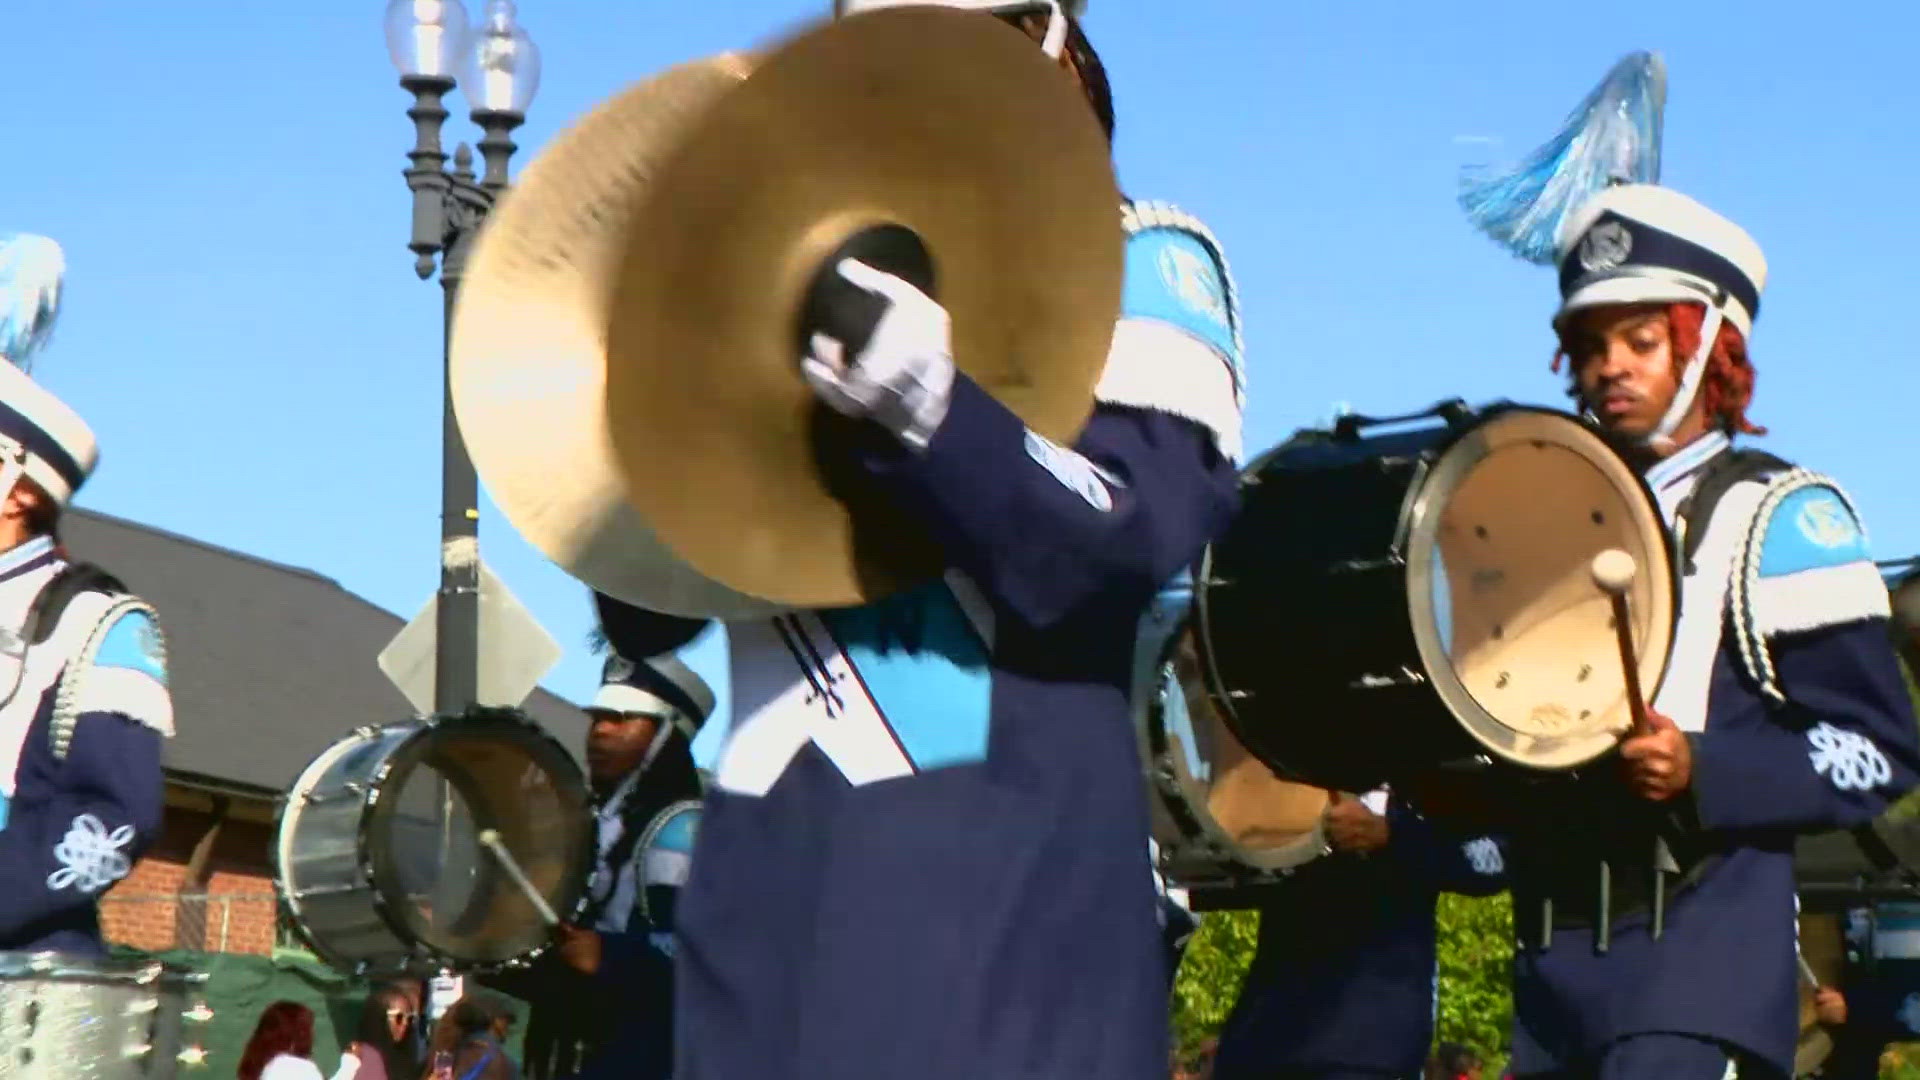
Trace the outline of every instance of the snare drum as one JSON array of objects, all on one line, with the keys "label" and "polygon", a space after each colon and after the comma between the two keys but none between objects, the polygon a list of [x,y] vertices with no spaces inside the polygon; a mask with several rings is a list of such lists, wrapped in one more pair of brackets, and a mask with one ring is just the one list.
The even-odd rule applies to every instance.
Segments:
[{"label": "snare drum", "polygon": [[442,969],[483,974],[532,961],[551,940],[538,910],[477,837],[493,828],[539,894],[562,916],[581,903],[592,864],[592,830],[587,779],[560,743],[518,710],[476,709],[468,714],[359,728],[324,751],[300,774],[282,808],[275,845],[277,890],[292,922],[317,955],[338,968],[361,974],[392,974]]},{"label": "snare drum", "polygon": [[132,962],[41,953],[0,953],[0,1076],[14,1080],[70,1080],[79,1076],[101,1080],[159,1080],[173,1077],[205,1061],[195,1030],[213,1016],[203,1003],[191,1000],[206,977],[157,962]]},{"label": "snare drum", "polygon": [[[1591,560],[1604,549],[1623,549],[1639,568],[1629,593],[1641,685],[1650,700],[1662,683],[1677,617],[1678,584],[1669,536],[1651,492],[1624,460],[1588,426],[1566,413],[1503,404],[1476,411],[1455,400],[1415,416],[1382,420],[1345,416],[1329,431],[1304,431],[1244,470],[1241,514],[1206,556],[1196,594],[1196,622],[1206,683],[1225,720],[1249,751],[1290,779],[1359,792],[1452,764],[1514,764],[1534,774],[1575,768],[1608,752],[1632,723],[1609,599],[1591,580]],[[1363,436],[1360,431],[1429,417],[1440,424]]]},{"label": "snare drum", "polygon": [[1136,649],[1133,714],[1147,775],[1153,839],[1158,849],[1158,869],[1170,883],[1190,890],[1195,910],[1204,910],[1217,889],[1274,884],[1328,851],[1321,822],[1330,797],[1325,790],[1281,779],[1249,752],[1221,720],[1202,686],[1199,659],[1190,625],[1192,590],[1184,576],[1159,595],[1145,615]]}]

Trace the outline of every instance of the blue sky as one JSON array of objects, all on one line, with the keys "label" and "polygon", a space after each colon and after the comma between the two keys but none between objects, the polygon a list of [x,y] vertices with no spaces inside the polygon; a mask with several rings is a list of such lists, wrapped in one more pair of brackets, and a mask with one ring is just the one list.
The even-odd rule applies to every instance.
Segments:
[{"label": "blue sky", "polygon": [[[1177,202],[1209,221],[1227,246],[1242,293],[1251,379],[1248,449],[1263,449],[1346,401],[1361,412],[1405,411],[1447,397],[1563,402],[1549,369],[1551,273],[1511,259],[1468,228],[1452,202],[1457,167],[1475,155],[1518,155],[1544,138],[1619,55],[1640,47],[1664,52],[1670,73],[1665,180],[1743,223],[1767,250],[1773,272],[1752,348],[1760,373],[1754,417],[1774,431],[1763,445],[1839,477],[1861,505],[1879,557],[1920,553],[1920,506],[1911,496],[1917,393],[1912,252],[1920,250],[1911,43],[1920,33],[1920,9],[1905,3],[1842,5],[1850,16],[1815,18],[1782,4],[1275,3],[1268,0],[1188,0],[1178,5],[1092,0],[1088,27],[1116,83],[1120,177],[1131,194]],[[11,102],[0,227],[54,236],[69,258],[67,311],[37,374],[91,420],[104,457],[80,504],[321,573],[407,617],[436,587],[441,310],[438,287],[413,276],[403,170],[412,127],[382,40],[382,1],[100,3],[10,5],[0,91]],[[760,43],[829,9],[829,0],[521,0],[520,17],[543,52],[544,80],[518,139],[523,164],[554,132],[624,85],[683,60]],[[545,685],[579,701],[595,684],[585,591],[528,547],[490,504],[482,509],[482,554],[569,652]],[[719,642],[694,647],[691,662],[724,685]],[[477,138],[458,99],[448,141]]]}]

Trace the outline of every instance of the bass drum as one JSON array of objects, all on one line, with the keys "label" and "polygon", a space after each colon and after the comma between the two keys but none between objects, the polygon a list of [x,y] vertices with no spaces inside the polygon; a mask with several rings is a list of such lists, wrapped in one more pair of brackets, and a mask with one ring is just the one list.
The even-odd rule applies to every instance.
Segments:
[{"label": "bass drum", "polygon": [[1195,911],[1239,904],[1228,891],[1274,884],[1328,851],[1321,820],[1330,799],[1326,790],[1281,779],[1242,745],[1212,706],[1201,680],[1202,665],[1190,622],[1192,595],[1190,581],[1183,576],[1157,596],[1144,618],[1136,650],[1133,711],[1147,778],[1152,830],[1160,873],[1170,884],[1186,889]]},{"label": "bass drum", "polygon": [[207,976],[156,962],[135,962],[40,953],[0,953],[0,1077],[16,1080],[71,1080],[82,1077],[103,1080],[164,1080],[195,1075],[194,1069],[204,1065],[203,1026],[214,1015],[198,997]]},{"label": "bass drum", "polygon": [[499,831],[501,841],[551,908],[565,915],[581,903],[592,864],[592,829],[587,779],[564,747],[518,710],[478,709],[463,715],[360,728],[319,754],[294,783],[279,818],[276,841],[276,886],[291,921],[316,954],[339,969],[366,975],[446,970],[482,974],[529,962],[547,947],[551,936],[537,909],[477,837],[488,828]]},{"label": "bass drum", "polygon": [[[1476,411],[1455,400],[1406,418],[1343,417],[1331,430],[1305,430],[1252,463],[1244,472],[1241,515],[1206,555],[1195,600],[1205,679],[1216,707],[1247,749],[1287,778],[1360,792],[1448,767],[1498,765],[1536,776],[1577,768],[1609,752],[1632,723],[1609,599],[1591,580],[1591,560],[1606,549],[1625,550],[1639,569],[1629,591],[1641,686],[1650,697],[1662,683],[1677,617],[1678,582],[1667,531],[1651,492],[1627,463],[1586,424],[1566,413],[1502,404]],[[1430,419],[1439,424],[1364,436],[1361,430]]]}]

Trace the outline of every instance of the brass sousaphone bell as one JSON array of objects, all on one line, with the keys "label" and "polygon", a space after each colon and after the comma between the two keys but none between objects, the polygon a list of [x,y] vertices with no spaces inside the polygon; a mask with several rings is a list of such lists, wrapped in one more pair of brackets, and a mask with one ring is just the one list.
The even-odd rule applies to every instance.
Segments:
[{"label": "brass sousaphone bell", "polygon": [[817,404],[798,371],[805,311],[838,253],[904,228],[917,238],[904,261],[882,267],[923,282],[951,314],[955,364],[1040,434],[1069,443],[1087,417],[1119,312],[1124,238],[1106,138],[1074,81],[1015,27],[975,12],[904,6],[817,25],[757,56],[726,55],[677,67],[622,92],[554,139],[491,214],[461,287],[452,335],[452,395],[461,430],[487,491],[527,541],[592,588],[655,611],[723,619],[863,603],[935,573],[941,565],[925,530],[852,477],[823,475],[815,445],[847,436],[845,423]]}]

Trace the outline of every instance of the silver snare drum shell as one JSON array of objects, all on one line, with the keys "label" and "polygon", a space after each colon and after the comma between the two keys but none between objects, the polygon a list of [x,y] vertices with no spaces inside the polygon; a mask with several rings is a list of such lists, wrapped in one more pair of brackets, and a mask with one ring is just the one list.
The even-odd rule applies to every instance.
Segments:
[{"label": "silver snare drum shell", "polygon": [[[364,974],[393,974],[441,969],[480,974],[528,963],[546,949],[550,937],[535,908],[476,840],[480,831],[493,828],[554,911],[567,912],[579,905],[591,869],[592,835],[588,784],[579,766],[558,742],[518,710],[476,709],[465,714],[358,728],[319,754],[296,779],[282,808],[274,847],[276,888],[291,923],[316,954],[338,969]],[[435,830],[440,798],[448,799],[444,822]]]},{"label": "silver snare drum shell", "polygon": [[189,1001],[207,977],[160,963],[88,958],[48,953],[0,953],[0,1078],[11,1080],[162,1080],[178,1075],[180,1065],[200,1065],[205,1055],[194,1036],[196,1027],[213,1016],[201,1003]]}]

